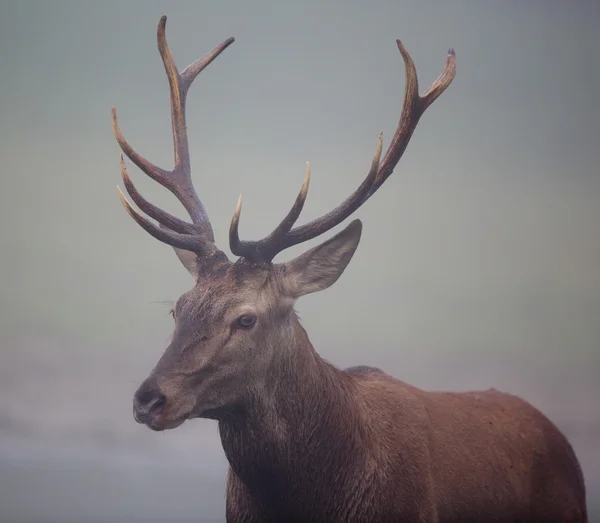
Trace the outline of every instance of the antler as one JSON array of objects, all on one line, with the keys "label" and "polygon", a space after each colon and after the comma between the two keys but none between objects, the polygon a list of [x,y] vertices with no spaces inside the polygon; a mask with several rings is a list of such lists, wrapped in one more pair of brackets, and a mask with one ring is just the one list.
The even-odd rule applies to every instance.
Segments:
[{"label": "antler", "polygon": [[130,197],[144,213],[158,222],[158,226],[137,212],[118,188],[118,194],[126,210],[135,221],[154,237],[172,246],[196,252],[200,255],[207,255],[216,251],[212,227],[207,213],[194,188],[191,178],[190,157],[186,125],[185,106],[187,93],[195,78],[235,40],[229,38],[204,56],[187,67],[180,74],[176,67],[165,37],[166,16],[162,16],[157,29],[158,48],[169,80],[175,165],[170,172],[151,163],[135,151],[124,138],[119,128],[115,108],[112,109],[113,130],[119,146],[131,161],[150,177],[171,191],[183,205],[191,218],[192,224],[184,221],[160,209],[146,200],[136,189],[127,172],[122,153],[120,163],[123,182]]},{"label": "antler", "polygon": [[380,133],[376,151],[369,171],[365,179],[352,195],[327,214],[304,225],[292,229],[303,207],[307,194],[310,176],[310,170],[307,163],[307,171],[303,186],[290,212],[270,235],[259,241],[243,241],[239,239],[238,229],[241,210],[241,195],[230,226],[229,239],[232,253],[258,263],[270,263],[279,252],[294,245],[310,240],[330,230],[353,213],[372,196],[391,174],[402,156],[421,117],[425,111],[447,88],[455,77],[456,69],[455,53],[453,49],[449,50],[443,72],[423,96],[419,95],[417,74],[414,62],[400,40],[395,40],[405,64],[405,92],[402,111],[399,124],[384,158],[380,163],[382,148],[382,133]]}]

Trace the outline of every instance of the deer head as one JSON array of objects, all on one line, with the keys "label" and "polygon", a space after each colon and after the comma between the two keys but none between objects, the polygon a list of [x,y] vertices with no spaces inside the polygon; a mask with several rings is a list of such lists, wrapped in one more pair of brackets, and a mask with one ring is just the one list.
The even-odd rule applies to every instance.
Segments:
[{"label": "deer head", "polygon": [[112,114],[115,137],[124,154],[146,174],[172,192],[190,215],[191,223],[180,219],[151,204],[138,192],[128,175],[122,153],[120,163],[123,183],[131,199],[153,222],[134,209],[118,188],[118,194],[127,212],[140,226],[157,239],[173,247],[181,262],[194,278],[194,286],[178,299],[173,311],[175,325],[172,341],[152,371],[134,395],[134,419],[155,430],[173,428],[193,417],[218,418],[244,404],[247,395],[260,389],[278,352],[291,345],[298,321],[292,305],[300,296],[328,288],[339,278],[352,258],[360,240],[362,225],[357,219],[336,235],[292,260],[284,263],[272,263],[273,258],[285,249],[320,236],[335,227],[357,210],[389,177],[405,150],[419,119],[427,108],[449,85],[455,76],[455,57],[453,49],[449,51],[443,73],[423,96],[419,96],[416,70],[412,58],[398,39],[397,45],[405,64],[405,96],[399,124],[388,149],[381,161],[382,137],[381,133],[367,176],[357,189],[337,207],[318,219],[294,228],[307,196],[310,178],[308,163],[304,182],[289,212],[271,233],[260,241],[242,241],[238,234],[242,200],[238,200],[229,231],[230,251],[239,258],[233,262],[217,247],[208,215],[192,184],[185,112],[186,96],[194,78],[235,40],[231,37],[181,72],[177,70],[165,38],[166,17],[162,16],[158,26],[158,47],[169,80],[175,163],[174,169],[168,171],[153,165],[133,150],[120,132],[114,107]]}]

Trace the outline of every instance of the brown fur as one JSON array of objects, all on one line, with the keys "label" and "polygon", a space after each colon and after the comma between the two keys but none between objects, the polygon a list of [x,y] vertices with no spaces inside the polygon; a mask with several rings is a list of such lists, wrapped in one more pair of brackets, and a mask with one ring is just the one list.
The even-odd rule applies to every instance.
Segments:
[{"label": "brown fur", "polygon": [[302,328],[296,324],[297,346],[280,358],[272,372],[267,406],[257,397],[243,409],[224,416],[219,423],[222,443],[231,466],[227,486],[227,522],[326,521],[386,522],[391,521],[452,523],[485,522],[586,522],[585,491],[580,467],[568,441],[545,416],[520,398],[493,390],[462,393],[426,392],[395,379],[376,368],[338,370],[317,356]]}]

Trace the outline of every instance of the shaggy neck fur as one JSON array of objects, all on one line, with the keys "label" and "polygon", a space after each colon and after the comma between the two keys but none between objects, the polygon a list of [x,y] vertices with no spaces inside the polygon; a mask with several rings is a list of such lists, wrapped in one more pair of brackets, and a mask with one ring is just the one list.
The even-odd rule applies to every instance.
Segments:
[{"label": "shaggy neck fur", "polygon": [[[372,502],[368,489],[360,488],[359,484],[370,483],[372,473],[364,442],[368,435],[360,431],[366,425],[359,419],[361,410],[358,406],[354,384],[350,377],[321,359],[311,345],[306,333],[294,316],[288,325],[293,343],[277,351],[267,378],[259,389],[251,391],[247,402],[241,409],[222,418],[219,423],[222,444],[232,469],[259,504],[273,512],[274,516],[303,520],[302,515],[309,505],[313,519],[315,506],[324,522],[332,514],[340,515],[341,506],[350,518],[361,504]],[[360,499],[346,499],[342,492],[362,492]],[[316,504],[315,495],[321,497]]]}]

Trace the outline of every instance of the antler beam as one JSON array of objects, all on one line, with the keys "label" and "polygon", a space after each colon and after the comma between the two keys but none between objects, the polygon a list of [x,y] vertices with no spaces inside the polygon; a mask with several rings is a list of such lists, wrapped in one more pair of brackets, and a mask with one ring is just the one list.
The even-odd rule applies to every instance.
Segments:
[{"label": "antler beam", "polygon": [[448,87],[454,78],[456,71],[456,61],[454,49],[449,49],[443,72],[423,96],[419,95],[417,74],[414,62],[400,40],[395,40],[405,64],[405,92],[401,117],[396,131],[381,163],[382,134],[380,134],[376,152],[367,176],[355,192],[334,209],[325,215],[297,228],[292,228],[299,215],[305,200],[308,187],[307,180],[293,208],[286,217],[270,235],[259,241],[240,241],[238,231],[241,206],[241,197],[234,214],[230,228],[230,247],[233,253],[256,262],[270,263],[277,254],[285,249],[312,239],[328,231],[339,224],[353,213],[372,196],[391,174],[402,156],[423,113]]}]

